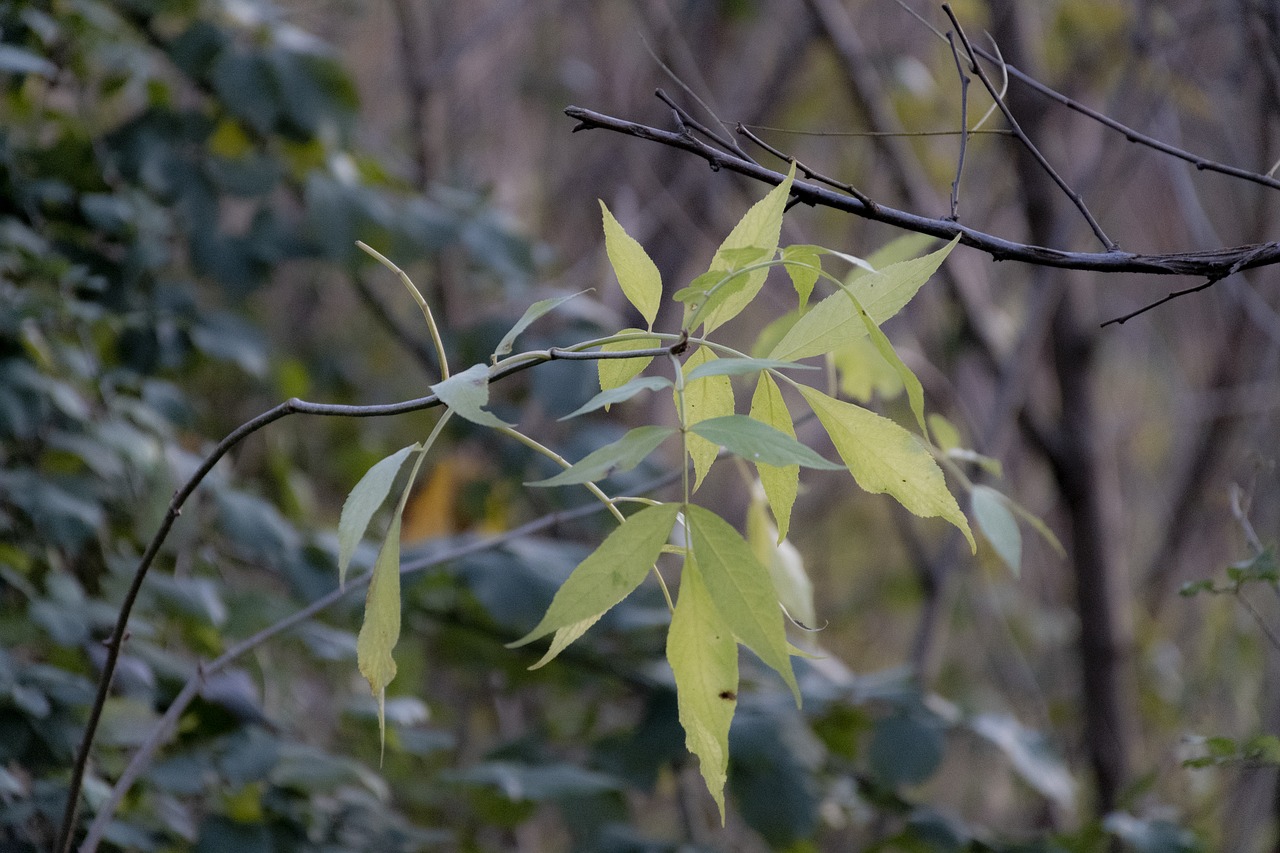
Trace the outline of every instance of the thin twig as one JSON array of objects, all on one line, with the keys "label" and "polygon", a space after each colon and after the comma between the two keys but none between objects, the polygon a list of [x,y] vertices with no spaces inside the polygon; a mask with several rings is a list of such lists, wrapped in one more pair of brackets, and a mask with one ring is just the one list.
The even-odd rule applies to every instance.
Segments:
[{"label": "thin twig", "polygon": [[[1280,241],[1203,251],[1159,254],[1141,254],[1122,251],[1096,252],[1074,252],[1013,241],[948,220],[928,217],[879,204],[871,206],[857,199],[805,183],[796,183],[791,190],[803,203],[828,207],[909,231],[947,239],[959,236],[961,243],[984,252],[997,260],[1012,260],[1040,266],[1112,273],[1139,273],[1204,277],[1221,277],[1232,268],[1251,269],[1280,263]],[[686,151],[702,158],[717,169],[722,168],[775,186],[785,180],[785,175],[731,156],[694,138],[575,106],[565,108],[565,114],[577,121],[574,131],[605,129]]]},{"label": "thin twig", "polygon": [[1017,138],[1058,187],[1073,203],[1103,246],[1109,252],[1117,251],[1118,247],[1107,235],[1088,209],[1083,200],[1063,179],[1025,133],[987,74],[978,61],[973,47],[949,4],[943,3],[942,8],[955,28],[956,33],[969,56],[971,67],[1000,109]]},{"label": "thin twig", "polygon": [[737,127],[738,132],[769,153],[788,163],[794,163],[801,174],[808,178],[846,192],[869,207],[874,208],[877,204],[866,195],[851,184],[835,180],[816,171],[807,166],[794,157],[784,153],[769,144],[756,135],[743,124],[739,123]]},{"label": "thin twig", "polygon": [[1101,329],[1113,324],[1121,325],[1134,318],[1173,300],[1183,296],[1202,291],[1211,287],[1221,280],[1220,278],[1210,278],[1201,284],[1172,292],[1161,298],[1127,314],[1107,320],[1101,324]]},{"label": "thin twig", "polygon": [[727,138],[707,127],[685,110],[660,88],[655,90],[655,95],[670,107],[680,123],[696,130],[719,145],[727,151],[731,152],[747,160],[754,162],[746,153],[732,138]]},{"label": "thin twig", "polygon": [[953,57],[960,82],[960,111],[961,115],[959,137],[959,150],[957,160],[956,174],[951,186],[950,205],[950,217],[953,221],[958,219],[959,186],[961,181],[969,132],[968,127],[968,90],[971,80],[964,70],[952,33],[948,33],[947,38]]}]

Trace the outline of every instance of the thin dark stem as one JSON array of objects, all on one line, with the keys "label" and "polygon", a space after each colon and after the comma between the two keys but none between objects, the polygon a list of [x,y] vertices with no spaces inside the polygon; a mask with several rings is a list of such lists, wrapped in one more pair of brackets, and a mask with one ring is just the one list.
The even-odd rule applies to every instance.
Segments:
[{"label": "thin dark stem", "polygon": [[[961,243],[984,252],[997,260],[1012,260],[1040,266],[1114,273],[1138,273],[1222,278],[1233,267],[1243,270],[1280,263],[1280,241],[1203,251],[1159,254],[1142,254],[1120,251],[1098,252],[1072,252],[1008,240],[946,219],[932,218],[879,204],[869,205],[861,200],[808,184],[795,183],[791,192],[806,204],[824,206],[909,231],[949,239],[959,236]],[[564,113],[579,122],[573,130],[605,129],[686,151],[702,158],[716,169],[724,169],[773,185],[781,184],[785,175],[727,154],[685,134],[671,132],[571,105]]]},{"label": "thin dark stem", "polygon": [[[220,460],[234,447],[252,434],[285,417],[296,414],[335,417],[384,417],[420,411],[443,404],[436,394],[392,404],[363,406],[313,403],[293,398],[270,409],[238,427],[220,441],[191,476],[175,493],[160,525],[141,558],[120,606],[119,614],[111,635],[105,644],[107,653],[68,785],[66,806],[55,852],[66,853],[70,848],[81,790],[92,746],[127,632],[128,622],[146,576],[186,502]],[[554,350],[530,353],[528,360],[508,359],[506,365],[493,371],[489,378],[492,383],[544,362],[563,359],[637,357],[666,355],[687,344],[682,338],[672,346],[625,352],[583,353]]]},{"label": "thin dark stem", "polygon": [[1015,136],[1065,195],[1070,199],[1104,247],[1109,252],[1117,251],[1118,247],[1106,234],[1088,209],[1080,195],[1073,190],[1057,172],[1025,133],[986,72],[978,62],[974,49],[958,20],[948,4],[943,3],[942,8],[950,20],[970,60],[971,68],[977,75],[1004,116]]},{"label": "thin dark stem", "polygon": [[959,188],[961,180],[969,134],[968,121],[968,90],[971,80],[964,70],[952,33],[947,33],[947,40],[951,50],[960,82],[960,113],[959,150],[957,160],[956,174],[951,186],[950,205],[950,217],[953,221],[958,219]]},{"label": "thin dark stem", "polygon": [[1127,314],[1105,321],[1100,326],[1104,328],[1112,324],[1121,325],[1134,318],[1158,307],[1168,302],[1183,296],[1202,291],[1211,287],[1222,279],[1216,278],[1211,278],[1201,284],[1172,292],[1161,298]]},{"label": "thin dark stem", "polygon": [[769,153],[789,163],[794,163],[801,174],[808,178],[846,192],[864,204],[870,207],[875,207],[875,203],[866,195],[851,184],[835,180],[816,171],[807,166],[794,157],[784,153],[767,143],[751,131],[746,125],[740,123],[736,126],[738,132]]},{"label": "thin dark stem", "polygon": [[754,162],[738,144],[730,137],[725,137],[701,123],[676,102],[663,90],[663,89],[659,88],[654,91],[656,96],[670,107],[680,123],[689,127],[699,132],[726,150],[736,154],[744,159]]}]

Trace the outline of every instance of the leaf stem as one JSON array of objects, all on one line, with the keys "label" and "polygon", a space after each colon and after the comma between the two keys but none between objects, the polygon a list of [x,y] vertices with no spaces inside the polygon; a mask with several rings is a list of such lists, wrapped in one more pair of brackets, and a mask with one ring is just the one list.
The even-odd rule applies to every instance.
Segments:
[{"label": "leaf stem", "polygon": [[450,372],[442,339],[431,309],[420,292],[406,273],[390,260],[367,244],[358,240],[355,244],[365,252],[398,276],[419,306],[423,314],[438,355],[442,381],[450,378]]}]

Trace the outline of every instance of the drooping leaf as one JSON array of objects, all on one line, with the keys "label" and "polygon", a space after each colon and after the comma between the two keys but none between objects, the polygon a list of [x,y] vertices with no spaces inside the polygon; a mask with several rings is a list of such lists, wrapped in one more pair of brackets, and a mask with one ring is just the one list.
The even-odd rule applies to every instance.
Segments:
[{"label": "drooping leaf", "polygon": [[872,493],[888,493],[914,514],[924,517],[942,517],[960,529],[976,553],[976,544],[967,521],[946,484],[941,470],[926,447],[915,436],[892,421],[858,406],[836,400],[815,389],[802,387],[801,392],[827,431],[836,449],[861,488]]},{"label": "drooping leaf", "polygon": [[602,479],[616,472],[623,472],[631,470],[648,456],[668,437],[676,432],[673,428],[650,425],[632,429],[621,438],[590,453],[569,468],[549,478],[524,485],[536,487],[546,487],[588,483]]},{"label": "drooping leaf", "polygon": [[548,634],[598,616],[609,610],[639,585],[659,554],[669,535],[680,507],[677,503],[647,507],[629,518],[606,538],[603,543],[574,570],[556,594],[545,616],[530,633],[508,646],[514,647],[522,646]]},{"label": "drooping leaf", "polygon": [[[777,249],[782,219],[794,178],[796,166],[793,162],[786,178],[748,211],[724,240],[710,266],[711,270],[732,271],[733,266],[725,254],[729,250],[751,247],[765,249],[765,256],[771,256]],[[743,286],[729,299],[704,316],[704,328],[708,333],[734,317],[754,299],[767,277],[768,269],[761,269],[749,273]]]},{"label": "drooping leaf", "polygon": [[626,401],[644,391],[655,391],[671,386],[673,382],[663,377],[637,377],[620,386],[601,391],[580,407],[569,414],[558,419],[564,421],[612,404]]},{"label": "drooping leaf", "polygon": [[495,360],[510,353],[517,338],[535,321],[564,303],[588,291],[584,290],[573,294],[541,300],[534,303],[528,307],[522,316],[504,336],[494,350],[493,355]]},{"label": "drooping leaf", "polygon": [[793,620],[805,627],[816,627],[817,620],[812,583],[805,570],[803,560],[797,549],[788,541],[780,537],[768,517],[762,490],[756,489],[753,493],[747,516],[747,540],[759,562],[768,569],[779,602]]},{"label": "drooping leaf", "polygon": [[762,661],[780,674],[792,691],[798,707],[800,695],[791,663],[783,618],[768,571],[756,559],[749,545],[733,527],[711,511],[696,505],[688,505],[686,519],[690,535],[692,551],[715,606],[738,640],[754,652]]},{"label": "drooping leaf", "polygon": [[[757,462],[756,468],[771,510],[778,525],[778,541],[784,540],[788,532],[792,510],[798,493],[799,465],[789,465],[778,467]],[[792,418],[779,389],[772,377],[766,373],[761,373],[751,403],[750,416],[793,438],[795,434]]]},{"label": "drooping leaf", "polygon": [[431,390],[452,410],[462,417],[478,425],[496,427],[508,427],[512,425],[502,420],[484,408],[488,404],[489,398],[488,380],[489,370],[485,364],[476,364],[465,371],[455,374],[448,379],[431,386]]},{"label": "drooping leaf", "polygon": [[784,262],[784,268],[789,276],[798,295],[800,308],[804,308],[820,275],[821,267],[820,252],[818,247],[807,245],[793,245],[782,248],[781,258]]},{"label": "drooping leaf", "polygon": [[698,570],[696,560],[691,557],[685,561],[678,598],[667,637],[667,657],[675,677],[679,718],[686,735],[686,746],[698,759],[702,776],[724,819],[724,787],[727,776],[729,728],[736,708],[739,681],[737,644],[732,631],[715,606]]},{"label": "drooping leaf", "polygon": [[[700,366],[715,362],[717,358],[709,347],[699,347],[685,362],[682,369],[686,378],[683,394],[685,403],[684,417],[686,426],[691,427],[701,421],[734,413],[734,399],[731,381],[728,376],[714,375],[688,381],[688,376]],[[718,445],[697,435],[688,435],[687,448],[695,469],[694,491],[700,486],[720,451]]]},{"label": "drooping leaf", "polygon": [[573,624],[562,627],[556,630],[551,644],[547,651],[539,661],[529,667],[530,671],[541,668],[556,657],[573,642],[579,638],[604,615],[601,613]]},{"label": "drooping leaf", "polygon": [[381,742],[385,743],[385,689],[395,676],[397,669],[393,654],[400,632],[401,611],[400,588],[400,518],[398,513],[389,527],[386,539],[376,560],[366,598],[364,620],[357,639],[357,666],[368,682],[379,707],[379,725]]},{"label": "drooping leaf", "polygon": [[825,459],[810,448],[775,428],[752,417],[737,415],[728,415],[702,421],[692,426],[691,431],[749,461],[779,467],[795,465],[823,470],[844,470],[843,465]]},{"label": "drooping leaf", "polygon": [[662,296],[662,285],[659,270],[640,244],[623,229],[604,203],[600,201],[602,211],[606,250],[609,260],[625,296],[640,313],[651,329],[660,305]]},{"label": "drooping leaf", "polygon": [[[769,353],[769,357],[787,360],[796,360],[829,352],[853,338],[868,334],[853,304],[844,293],[835,293],[824,299],[805,313]],[[849,285],[858,301],[876,324],[882,323],[900,311],[937,269],[956,244],[954,240],[946,246],[926,256],[894,264],[874,273],[865,273],[852,280]]]},{"label": "drooping leaf", "polygon": [[352,490],[343,505],[338,528],[339,548],[338,568],[340,585],[345,584],[345,575],[351,559],[359,542],[363,538],[374,513],[382,506],[404,462],[411,452],[420,448],[420,444],[415,443],[392,454],[371,467]]},{"label": "drooping leaf", "polygon": [[[652,361],[652,356],[626,359],[602,359],[597,362],[599,382],[602,391],[607,391],[623,385],[644,371]],[[603,352],[621,352],[631,350],[653,348],[661,345],[661,341],[656,337],[603,344],[599,349]],[[644,330],[632,329],[624,329],[619,334],[637,333]]]},{"label": "drooping leaf", "polygon": [[735,357],[733,358],[719,358],[701,365],[689,372],[686,378],[690,381],[713,375],[743,375],[769,369],[802,369],[807,370],[818,369],[810,365],[800,365],[793,362],[774,359],[748,358]]},{"label": "drooping leaf", "polygon": [[971,494],[971,510],[979,529],[1001,559],[1014,575],[1020,574],[1022,547],[1021,534],[1015,518],[1005,503],[1002,495],[992,488],[982,485],[974,485]]},{"label": "drooping leaf", "polygon": [[928,434],[924,411],[923,388],[918,378],[903,362],[887,337],[858,300],[850,287],[844,290],[852,302],[874,347],[886,363],[890,365],[906,390],[910,407],[917,420],[921,435],[927,437]]}]

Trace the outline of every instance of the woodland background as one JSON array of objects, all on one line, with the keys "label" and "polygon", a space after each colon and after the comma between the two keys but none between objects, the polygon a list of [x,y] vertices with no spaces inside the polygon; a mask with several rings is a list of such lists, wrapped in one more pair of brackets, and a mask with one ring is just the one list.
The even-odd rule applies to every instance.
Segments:
[{"label": "woodland background", "polygon": [[[1275,451],[1280,329],[1274,268],[1244,272],[1120,325],[1099,326],[1195,281],[1064,271],[1000,262],[962,246],[889,333],[924,382],[930,405],[957,423],[974,449],[1003,461],[1002,488],[1043,517],[1068,548],[1065,560],[1031,536],[1016,578],[984,548],[974,560],[941,530],[820,475],[806,481],[792,536],[818,592],[821,649],[803,713],[763,676],[734,727],[729,825],[722,830],[686,756],[661,658],[662,599],[639,594],[553,666],[528,674],[529,652],[502,648],[537,619],[555,584],[609,527],[600,517],[569,520],[420,572],[406,589],[405,635],[382,768],[373,705],[353,663],[359,596],[254,649],[210,678],[106,828],[104,846],[127,850],[664,849],[925,850],[1277,850],[1280,689],[1275,543],[1280,517]],[[81,1],[0,5],[0,809],[0,849],[50,849],[114,606],[171,493],[214,440],[284,398],[367,404],[421,396],[438,375],[416,308],[391,277],[353,247],[363,238],[404,266],[436,309],[459,364],[476,363],[532,300],[594,287],[530,333],[528,345],[570,342],[632,323],[602,251],[598,197],[651,253],[672,290],[702,272],[721,237],[765,188],[674,150],[598,130],[570,135],[569,103],[665,127],[672,113],[652,92],[659,86],[703,121],[743,122],[780,149],[892,206],[942,217],[956,165],[957,137],[959,123],[959,84],[951,49],[895,2],[397,0],[284,3]],[[286,419],[237,448],[183,516],[143,594],[86,784],[81,831],[200,662],[335,588],[333,529],[345,494],[372,462],[425,434],[433,414],[389,419]],[[1268,1],[956,0],[952,8],[972,36],[988,31],[1004,58],[1062,92],[1168,143],[1261,173],[1280,159],[1280,12]],[[1135,252],[1185,252],[1276,238],[1278,193],[1161,156],[1013,84],[1007,103],[1120,246]],[[520,487],[538,469],[528,452],[452,427],[406,517],[406,560],[426,560],[581,501]],[[970,138],[959,209],[961,222],[1029,243],[1095,250],[1087,225],[1004,134]],[[554,420],[595,392],[593,365],[556,364],[503,385],[500,405],[570,459],[619,436],[634,409],[565,427]],[[834,211],[795,207],[783,237],[867,256],[899,234]],[[746,509],[737,473],[723,465],[701,495],[731,519]],[[907,0],[935,28],[948,29],[936,6]],[[971,86],[970,120],[991,103]],[[664,472],[652,465],[633,474],[637,487]]]}]

